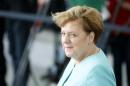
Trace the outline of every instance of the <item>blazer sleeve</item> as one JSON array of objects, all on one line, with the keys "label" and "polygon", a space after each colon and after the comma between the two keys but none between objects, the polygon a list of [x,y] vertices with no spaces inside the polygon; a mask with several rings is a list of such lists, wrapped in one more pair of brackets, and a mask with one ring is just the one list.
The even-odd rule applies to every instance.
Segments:
[{"label": "blazer sleeve", "polygon": [[114,75],[113,76],[114,73],[110,70],[104,67],[102,67],[96,66],[98,67],[94,67],[89,73],[86,81],[86,86],[116,86],[115,77],[113,77]]}]

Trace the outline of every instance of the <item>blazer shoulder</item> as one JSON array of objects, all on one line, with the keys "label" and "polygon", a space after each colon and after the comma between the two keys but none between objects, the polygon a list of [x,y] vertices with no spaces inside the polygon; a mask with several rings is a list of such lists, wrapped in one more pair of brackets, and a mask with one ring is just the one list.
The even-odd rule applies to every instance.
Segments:
[{"label": "blazer shoulder", "polygon": [[116,86],[116,83],[115,76],[112,70],[110,70],[101,65],[96,65],[98,66],[93,67],[93,69],[91,69],[90,73],[89,71],[87,78],[86,76],[86,81],[88,86]]}]

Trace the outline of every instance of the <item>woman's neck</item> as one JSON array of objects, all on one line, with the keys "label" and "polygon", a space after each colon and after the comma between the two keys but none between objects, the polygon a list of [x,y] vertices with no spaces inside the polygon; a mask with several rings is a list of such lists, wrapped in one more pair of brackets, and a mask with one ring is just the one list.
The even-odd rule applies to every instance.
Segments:
[{"label": "woman's neck", "polygon": [[86,52],[87,53],[83,56],[78,59],[80,60],[77,60],[77,63],[80,63],[83,59],[95,54],[99,52],[99,48],[95,45],[94,44],[90,46]]}]

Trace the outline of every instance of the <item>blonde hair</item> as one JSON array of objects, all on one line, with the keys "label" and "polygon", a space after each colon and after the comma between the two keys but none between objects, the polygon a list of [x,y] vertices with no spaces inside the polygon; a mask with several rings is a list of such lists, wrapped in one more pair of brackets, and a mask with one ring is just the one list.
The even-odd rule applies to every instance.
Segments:
[{"label": "blonde hair", "polygon": [[78,19],[82,22],[84,28],[83,28],[87,34],[89,32],[93,32],[95,33],[95,37],[94,42],[96,43],[98,38],[99,38],[100,35],[103,31],[103,22],[102,17],[100,13],[101,12],[99,12],[95,9],[91,7],[85,6],[77,6],[73,7],[67,10],[68,11],[58,12],[54,14],[52,14],[53,21],[60,27],[64,26],[65,24],[71,21],[74,21]]}]

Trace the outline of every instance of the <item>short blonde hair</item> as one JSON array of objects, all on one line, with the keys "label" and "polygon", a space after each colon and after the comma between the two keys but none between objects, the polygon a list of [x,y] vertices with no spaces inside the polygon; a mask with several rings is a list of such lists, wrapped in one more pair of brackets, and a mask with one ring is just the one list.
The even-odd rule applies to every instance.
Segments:
[{"label": "short blonde hair", "polygon": [[77,6],[73,7],[67,10],[68,11],[58,12],[54,14],[52,14],[53,21],[60,27],[64,26],[65,24],[71,21],[76,21],[74,20],[80,19],[83,25],[83,28],[87,34],[89,32],[93,32],[95,33],[95,37],[94,42],[96,43],[99,37],[103,31],[103,22],[102,17],[100,13],[101,12],[99,12],[95,9],[91,7],[85,6]]}]

